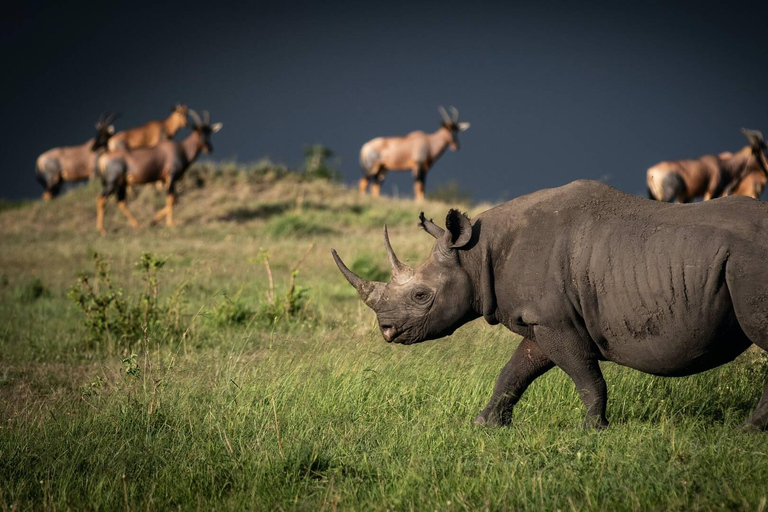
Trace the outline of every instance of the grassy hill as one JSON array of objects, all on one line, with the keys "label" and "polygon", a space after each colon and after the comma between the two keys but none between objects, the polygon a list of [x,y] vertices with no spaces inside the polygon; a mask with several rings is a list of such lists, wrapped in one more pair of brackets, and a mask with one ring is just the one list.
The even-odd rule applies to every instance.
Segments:
[{"label": "grassy hill", "polygon": [[[735,431],[756,404],[768,378],[768,357],[752,350],[727,367],[686,379],[659,379],[606,363],[611,429],[599,433],[580,429],[584,411],[570,380],[557,368],[536,381],[517,408],[513,427],[502,429],[474,428],[471,421],[486,403],[499,372],[519,340],[502,328],[475,321],[447,339],[410,347],[384,344],[371,311],[365,308],[335,267],[329,253],[333,246],[353,269],[372,278],[386,279],[388,271],[381,233],[384,222],[400,259],[415,266],[428,256],[433,240],[416,227],[419,210],[441,220],[451,204],[364,197],[338,184],[270,165],[209,164],[196,166],[183,181],[175,215],[179,226],[130,228],[111,201],[106,220],[108,235],[99,236],[95,228],[96,185],[83,186],[50,203],[34,202],[0,208],[0,507],[5,508],[170,509],[573,509],[764,509],[768,492],[768,435]],[[144,186],[128,203],[138,220],[146,223],[163,204],[163,194]],[[472,216],[489,205],[469,208]]]}]

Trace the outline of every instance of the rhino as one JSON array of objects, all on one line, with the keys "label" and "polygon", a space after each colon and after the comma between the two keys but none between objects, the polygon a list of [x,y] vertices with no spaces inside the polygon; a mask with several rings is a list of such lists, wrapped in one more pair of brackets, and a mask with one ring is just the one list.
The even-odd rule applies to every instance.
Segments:
[{"label": "rhino", "polygon": [[[523,338],[499,375],[489,403],[475,419],[476,424],[492,426],[510,425],[514,406],[535,379],[557,365],[573,380],[586,410],[585,427],[604,428],[609,424],[606,417],[607,387],[598,362],[607,361],[659,376],[684,376],[706,371],[731,361],[753,344],[768,351],[768,205],[747,197],[728,197],[703,203],[671,205],[629,195],[600,182],[583,180],[525,195],[486,211],[472,220],[454,208],[446,215],[445,230],[420,214],[420,226],[436,240],[428,260],[416,269],[397,260],[384,226],[384,242],[391,266],[390,283],[372,282],[353,274],[332,249],[337,266],[368,307],[375,311],[381,333],[387,342],[407,345],[448,336],[465,323],[482,316],[491,326],[499,323]],[[768,424],[768,385],[757,406],[743,427],[765,429]]]}]

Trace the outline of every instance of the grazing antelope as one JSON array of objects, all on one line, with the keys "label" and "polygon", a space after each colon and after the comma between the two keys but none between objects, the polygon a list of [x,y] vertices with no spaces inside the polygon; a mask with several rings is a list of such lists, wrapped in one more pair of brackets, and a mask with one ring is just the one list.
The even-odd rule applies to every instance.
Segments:
[{"label": "grazing antelope", "polygon": [[768,181],[768,160],[765,152],[767,148],[761,132],[752,130],[742,129],[742,131],[749,139],[755,161],[755,165],[749,164],[745,165],[741,171],[724,190],[723,196],[734,195],[742,195],[758,199],[764,190]]},{"label": "grazing antelope", "polygon": [[359,182],[360,194],[365,194],[369,184],[371,185],[371,194],[375,197],[380,196],[380,188],[388,171],[398,171],[411,170],[414,178],[414,196],[417,201],[424,200],[424,186],[427,173],[448,146],[453,151],[459,150],[458,132],[467,130],[471,123],[459,122],[459,113],[454,107],[450,107],[450,117],[443,107],[438,107],[444,121],[436,132],[429,134],[419,131],[414,131],[403,137],[378,137],[364,144],[360,153],[360,163],[363,170],[363,177]]},{"label": "grazing antelope", "polygon": [[166,217],[168,227],[174,227],[173,216],[173,207],[176,199],[175,185],[201,152],[209,153],[213,150],[210,140],[210,135],[219,131],[222,127],[222,122],[211,125],[209,112],[204,110],[202,120],[194,110],[188,109],[194,123],[191,134],[180,142],[165,140],[153,147],[139,148],[131,150],[121,149],[101,155],[97,162],[104,186],[97,199],[97,228],[101,234],[105,234],[104,221],[104,209],[108,198],[112,193],[116,194],[118,207],[125,216],[131,226],[138,227],[139,223],[128,209],[125,202],[127,186],[163,181],[166,189],[166,206],[156,214],[151,223],[155,223]]},{"label": "grazing antelope", "polygon": [[102,114],[96,124],[96,136],[81,145],[75,146],[53,148],[43,153],[37,158],[35,170],[36,178],[44,188],[43,199],[47,201],[57,196],[64,181],[82,181],[96,175],[96,162],[98,155],[106,149],[109,140],[115,131],[112,123],[121,115],[107,112]]},{"label": "grazing antelope", "polygon": [[691,159],[660,162],[647,170],[647,182],[649,198],[661,201],[686,203],[696,198],[701,197],[706,200],[721,196],[729,185],[740,176],[746,176],[755,171],[760,171],[761,158],[753,158],[758,152],[747,130],[742,130],[750,139],[750,144],[735,153],[725,152],[715,155],[706,155],[696,159]]},{"label": "grazing antelope", "polygon": [[179,130],[187,126],[187,118],[188,106],[179,104],[171,109],[171,113],[165,120],[152,120],[143,125],[119,132],[114,135],[109,142],[109,150],[114,151],[117,149],[133,149],[143,147],[151,147],[156,145],[163,140],[172,139]]}]

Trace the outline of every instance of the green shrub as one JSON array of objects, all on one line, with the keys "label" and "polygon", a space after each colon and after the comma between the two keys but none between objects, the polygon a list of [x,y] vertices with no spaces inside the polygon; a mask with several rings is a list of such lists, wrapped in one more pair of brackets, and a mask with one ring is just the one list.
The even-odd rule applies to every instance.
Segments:
[{"label": "green shrub", "polygon": [[356,256],[351,265],[351,269],[354,273],[363,278],[369,280],[383,282],[387,282],[390,277],[390,270],[377,264],[371,256],[366,254],[362,254]]},{"label": "green shrub", "polygon": [[304,172],[304,177],[310,180],[318,179],[330,181],[341,181],[341,174],[327,163],[327,159],[333,155],[333,152],[328,148],[320,144],[316,144],[305,148],[304,153],[305,157]]},{"label": "green shrub", "polygon": [[95,276],[90,276],[82,271],[78,276],[78,281],[69,291],[68,298],[78,306],[85,316],[84,323],[88,333],[88,340],[91,345],[98,346],[111,344],[113,348],[130,352],[135,343],[148,340],[150,336],[157,342],[179,334],[180,302],[183,288],[178,289],[167,302],[160,304],[158,297],[158,273],[165,264],[165,260],[156,257],[151,253],[143,252],[136,267],[146,285],[134,302],[128,299],[121,288],[112,285],[108,262],[98,253],[94,253]]},{"label": "green shrub", "polygon": [[245,324],[254,318],[256,312],[247,306],[238,296],[231,298],[227,295],[223,294],[221,299],[213,310],[213,314],[209,317],[214,324],[220,326]]},{"label": "green shrub", "polygon": [[18,301],[24,303],[30,303],[35,301],[40,298],[50,296],[50,292],[39,277],[35,277],[16,288],[16,296]]},{"label": "green shrub", "polygon": [[427,193],[427,197],[429,200],[438,201],[452,205],[464,205],[468,207],[472,206],[474,201],[473,200],[471,192],[463,188],[455,181],[448,181],[450,182],[438,186],[434,191]]},{"label": "green shrub", "polygon": [[317,222],[308,216],[294,213],[286,213],[286,214],[275,217],[268,222],[265,227],[265,233],[274,237],[307,237],[334,233],[333,229]]}]

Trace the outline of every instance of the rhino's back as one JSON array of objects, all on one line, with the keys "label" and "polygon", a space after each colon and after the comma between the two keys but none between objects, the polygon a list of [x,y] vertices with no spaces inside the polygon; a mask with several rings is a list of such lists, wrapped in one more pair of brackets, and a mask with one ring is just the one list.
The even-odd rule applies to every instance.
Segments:
[{"label": "rhino's back", "polygon": [[[572,315],[581,321],[606,358],[652,373],[683,374],[706,368],[711,361],[737,355],[748,343],[738,329],[725,279],[725,265],[732,254],[756,255],[755,244],[768,251],[768,210],[765,205],[748,198],[730,198],[688,205],[670,205],[630,196],[598,182],[581,181],[521,198],[504,205],[483,220],[483,229],[509,227],[508,234],[494,240],[495,246],[513,248],[499,254],[516,254],[505,263],[504,279],[513,283],[518,278],[526,289],[538,291],[526,294],[536,305],[538,319],[546,321]],[[722,344],[723,338],[730,338],[733,342]]]}]

